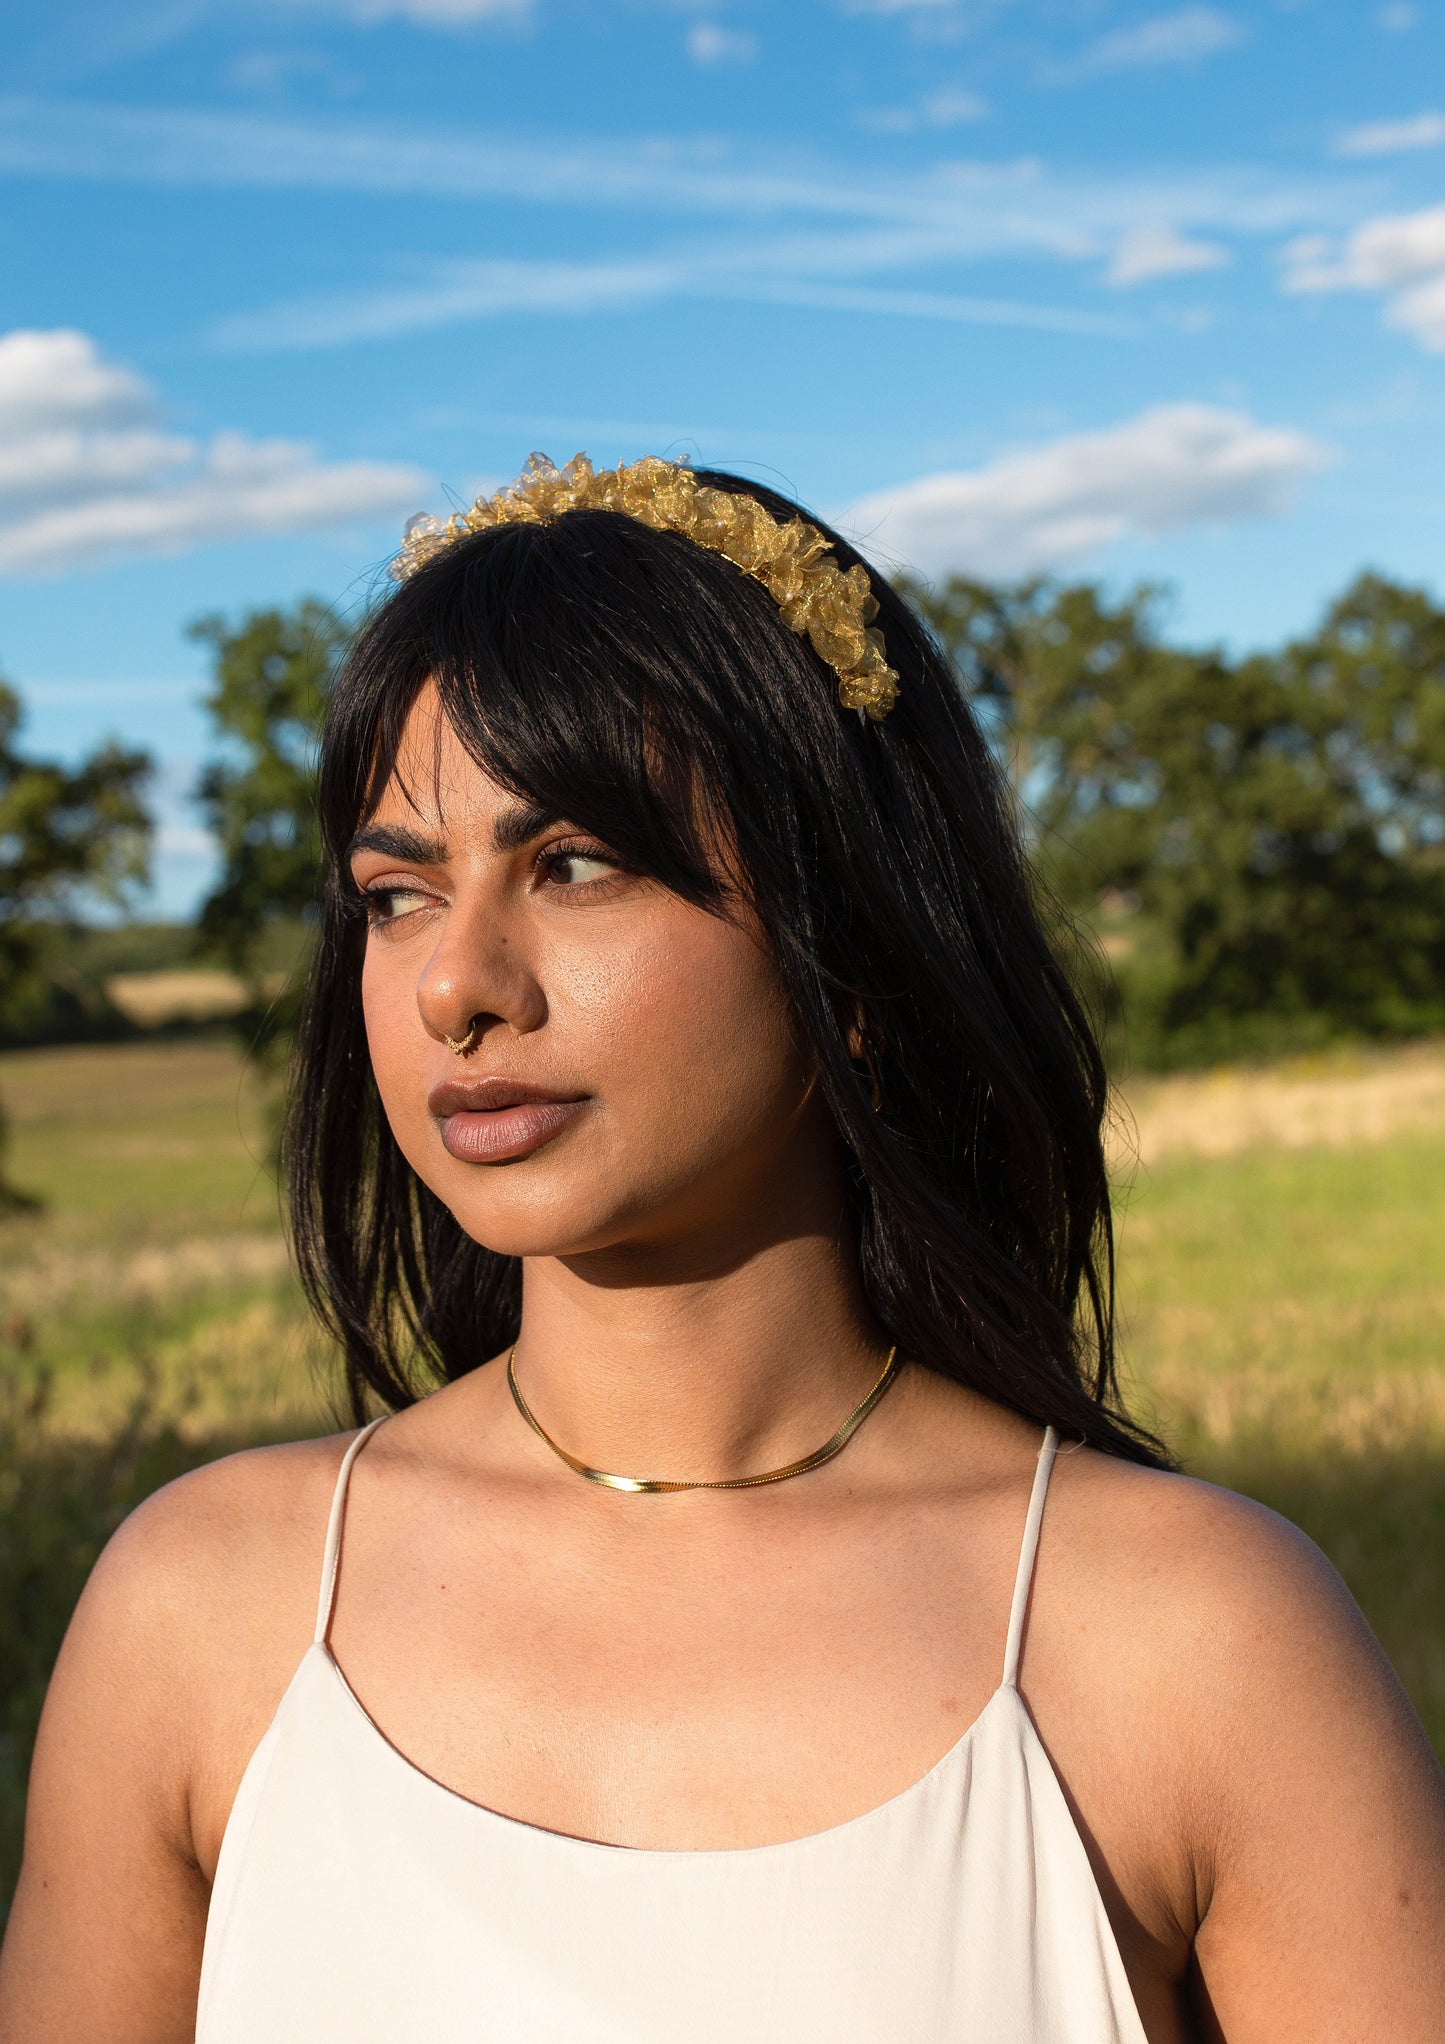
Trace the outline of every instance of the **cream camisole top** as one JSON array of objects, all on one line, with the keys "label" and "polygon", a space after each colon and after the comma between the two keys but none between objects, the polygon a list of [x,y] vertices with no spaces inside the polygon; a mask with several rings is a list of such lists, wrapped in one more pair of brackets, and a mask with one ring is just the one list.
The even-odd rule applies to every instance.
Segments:
[{"label": "cream camisole top", "polygon": [[247,1767],[224,1834],[206,1930],[196,2044],[674,2044],[1146,2044],[1081,1836],[1016,1685],[1029,1587],[1056,1439],[1045,1433],[1024,1530],[1000,1686],[975,1722],[923,1779],[869,1812],[820,1833],[753,1848],[691,1851],[618,1848],[539,1828],[466,1800],[412,1765],[368,1718],[327,1646],[348,1475],[369,1428],[353,1440],[340,1467],[326,1540],[315,1637]]}]

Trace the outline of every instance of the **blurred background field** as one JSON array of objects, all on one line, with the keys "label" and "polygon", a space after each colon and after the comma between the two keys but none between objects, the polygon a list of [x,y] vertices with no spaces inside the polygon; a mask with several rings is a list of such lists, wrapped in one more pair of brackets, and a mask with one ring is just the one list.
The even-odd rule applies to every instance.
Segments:
[{"label": "blurred background field", "polygon": [[[1136,1080],[1120,1103],[1114,1152],[1121,1199],[1121,1286],[1127,1362],[1136,1395],[1195,1472],[1256,1495],[1301,1523],[1335,1560],[1381,1636],[1440,1751],[1445,1751],[1445,1183],[1445,1044],[1428,1044]],[[240,1444],[333,1427],[325,1351],[310,1330],[287,1265],[269,1167],[271,1084],[224,1036],[29,1050],[0,1057],[0,1088],[12,1116],[11,1180],[46,1203],[0,1222],[0,1894],[8,1894],[18,1858],[25,1761],[48,1670],[67,1616],[99,1544],[133,1502],[180,1469]]]}]

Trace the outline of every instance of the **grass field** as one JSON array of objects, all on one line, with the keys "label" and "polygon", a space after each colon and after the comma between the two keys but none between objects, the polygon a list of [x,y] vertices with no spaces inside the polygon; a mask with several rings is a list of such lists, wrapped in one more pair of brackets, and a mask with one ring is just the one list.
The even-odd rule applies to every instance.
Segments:
[{"label": "grass field", "polygon": [[[1442,1753],[1445,1743],[1445,1046],[1140,1083],[1123,1102],[1115,1152],[1121,1194],[1120,1283],[1128,1372],[1135,1396],[1193,1469],[1283,1509],[1325,1547],[1366,1609]],[[175,1470],[240,1442],[330,1427],[324,1358],[288,1275],[268,1169],[268,1102],[227,1042],[193,1040],[0,1057],[0,1093],[12,1120],[11,1176],[46,1202],[40,1214],[0,1221],[0,1898],[7,1894],[18,1848],[23,1769],[48,1663],[98,1542],[134,1500]]]}]

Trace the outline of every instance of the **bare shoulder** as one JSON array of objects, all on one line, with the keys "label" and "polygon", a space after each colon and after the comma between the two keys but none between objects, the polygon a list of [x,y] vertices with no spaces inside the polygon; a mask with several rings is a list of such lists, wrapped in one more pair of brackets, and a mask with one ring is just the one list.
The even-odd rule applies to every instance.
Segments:
[{"label": "bare shoulder", "polygon": [[1080,1614],[1112,1665],[1169,1692],[1176,1684],[1205,1710],[1226,1710],[1232,1698],[1349,1670],[1385,1671],[1383,1656],[1343,1581],[1321,1550],[1295,1525],[1249,1498],[1186,1475],[1152,1470],[1087,1450],[1059,1455],[1048,1506],[1052,1527],[1047,1576]]},{"label": "bare shoulder", "polygon": [[120,1738],[135,1774],[149,1782],[154,1803],[175,1814],[167,1825],[186,1854],[198,1843],[192,1822],[198,1809],[224,1811],[246,1761],[311,1639],[328,1504],[348,1435],[237,1452],[180,1477],[154,1493],[123,1522],[99,1558],[74,1613],[51,1682],[35,1760],[42,1784],[54,1765],[63,1779],[74,1760]]},{"label": "bare shoulder", "polygon": [[1177,1915],[1227,1915],[1218,1898],[1248,1895],[1253,1909],[1293,1891],[1320,1893],[1309,1871],[1316,1847],[1419,1896],[1428,1883],[1439,1908],[1445,1853],[1445,1778],[1389,1663],[1345,1585],[1320,1549],[1292,1524],[1247,1498],[1185,1476],[1148,1470],[1085,1451],[1061,1456],[1050,1498],[1029,1651],[1045,1724],[1056,1727],[1063,1772],[1086,1802],[1117,1817],[1126,1858],[1134,1838],[1153,1839],[1151,1872],[1174,1897]]},{"label": "bare shoulder", "polygon": [[218,1623],[224,1632],[261,1606],[291,1602],[304,1579],[314,1590],[320,1567],[321,1539],[337,1471],[350,1434],[239,1451],[202,1466],[161,1487],[128,1516],[103,1550],[76,1614],[81,1627],[115,1620],[131,1631],[211,1632]]}]

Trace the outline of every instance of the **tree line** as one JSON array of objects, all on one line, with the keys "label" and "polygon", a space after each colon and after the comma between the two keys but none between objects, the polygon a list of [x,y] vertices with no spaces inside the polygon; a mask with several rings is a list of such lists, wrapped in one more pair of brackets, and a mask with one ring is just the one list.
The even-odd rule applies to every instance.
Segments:
[{"label": "tree line", "polygon": [[[1396,1037],[1445,1029],[1445,611],[1427,592],[1364,573],[1326,611],[1311,635],[1246,656],[1170,643],[1160,593],[1038,580],[1000,587],[961,578],[907,591],[950,657],[1012,779],[1043,895],[1100,996],[1115,1049],[1136,1064],[1165,1065],[1317,1045],[1339,1036]],[[325,605],[313,600],[192,626],[211,654],[215,751],[196,792],[220,848],[220,875],[187,942],[195,955],[225,962],[259,991],[278,926],[303,927],[315,908],[318,860],[312,793],[317,729],[350,632]],[[27,756],[18,744],[19,698],[0,682],[0,1040],[35,1040],[94,1027],[104,995],[74,970],[77,933],[98,899],[121,903],[146,875],[150,835],[144,754],[110,743],[73,768]]]}]

